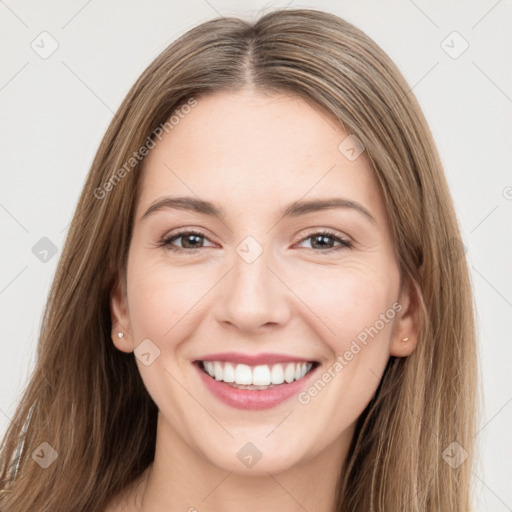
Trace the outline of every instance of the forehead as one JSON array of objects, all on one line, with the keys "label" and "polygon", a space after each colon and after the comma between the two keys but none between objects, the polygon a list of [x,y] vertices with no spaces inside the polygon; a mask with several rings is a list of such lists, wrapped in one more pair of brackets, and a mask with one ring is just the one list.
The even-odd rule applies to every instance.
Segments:
[{"label": "forehead", "polygon": [[221,92],[199,97],[195,106],[179,116],[170,131],[163,136],[145,158],[139,198],[139,209],[146,208],[154,199],[167,195],[194,195],[223,204],[229,216],[231,205],[234,215],[240,214],[240,209],[261,211],[264,206],[280,205],[302,198],[309,199],[338,196],[364,203],[376,218],[385,216],[382,200],[369,160],[364,152],[354,160],[350,160],[339,147],[349,134],[326,112],[297,96],[246,91],[241,93]]}]

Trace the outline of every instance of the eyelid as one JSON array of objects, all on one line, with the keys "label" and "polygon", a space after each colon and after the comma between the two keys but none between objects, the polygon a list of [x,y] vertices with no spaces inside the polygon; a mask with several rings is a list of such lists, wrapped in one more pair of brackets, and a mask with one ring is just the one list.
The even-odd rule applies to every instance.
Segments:
[{"label": "eyelid", "polygon": [[[294,246],[316,236],[327,236],[340,244],[337,246],[323,249],[307,248],[317,253],[329,253],[338,251],[342,249],[348,249],[352,248],[354,243],[351,238],[331,228],[314,227],[303,230],[302,234],[294,244]],[[190,235],[195,235],[207,240],[214,245],[216,243],[211,241],[209,237],[203,233],[201,229],[191,227],[189,228],[183,228],[179,229],[175,232],[171,232],[163,236],[157,244],[158,247],[164,247],[173,252],[194,254],[201,249],[205,249],[213,246],[209,246],[194,248],[183,248],[172,245],[173,239],[178,239]]]},{"label": "eyelid", "polygon": [[330,236],[336,237],[348,242],[352,242],[354,241],[351,237],[340,231],[335,229],[321,226],[315,226],[313,227],[304,229],[300,231],[298,237],[298,241],[302,241],[305,238],[315,235],[322,234],[326,234]]},{"label": "eyelid", "polygon": [[310,248],[314,251],[320,253],[327,253],[338,250],[344,248],[348,249],[352,248],[354,244],[353,240],[349,237],[331,228],[318,228],[309,228],[307,232],[302,234],[299,239],[294,245],[296,245],[316,236],[325,236],[335,240],[341,244],[336,247],[328,248],[324,250]]},{"label": "eyelid", "polygon": [[182,248],[175,246],[171,245],[171,241],[174,239],[178,239],[187,235],[195,235],[207,240],[214,245],[216,245],[211,239],[198,228],[191,227],[189,228],[179,228],[177,231],[168,233],[161,237],[159,241],[156,245],[159,247],[166,247],[170,250],[180,252],[180,251],[185,252],[192,253],[197,251],[197,250],[206,248],[212,246],[203,247],[194,249]]}]

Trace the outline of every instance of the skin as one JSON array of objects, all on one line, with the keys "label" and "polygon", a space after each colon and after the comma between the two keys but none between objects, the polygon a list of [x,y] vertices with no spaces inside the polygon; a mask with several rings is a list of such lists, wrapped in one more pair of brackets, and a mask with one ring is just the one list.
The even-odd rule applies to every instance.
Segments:
[{"label": "skin", "polygon": [[[113,341],[120,351],[130,352],[147,338],[161,353],[148,367],[136,359],[143,381],[159,410],[155,460],[141,480],[122,495],[127,510],[141,510],[225,511],[298,510],[333,511],[336,481],[343,465],[356,421],[375,392],[390,355],[405,357],[414,350],[417,338],[417,305],[408,282],[400,286],[400,274],[393,250],[385,206],[366,153],[351,162],[337,147],[348,134],[327,114],[299,97],[246,90],[239,93],[223,92],[200,97],[196,106],[152,149],[145,160],[127,266],[126,281],[121,280],[111,294]],[[191,363],[201,355],[222,351],[287,353],[321,362],[320,377],[367,327],[372,326],[397,300],[402,308],[308,404],[301,404],[295,396],[275,408],[261,411],[242,411],[218,401],[204,386]],[[375,223],[354,209],[340,208],[313,212],[294,218],[280,218],[279,211],[293,201],[337,196],[358,202],[372,214]],[[153,202],[167,195],[196,197],[214,202],[226,211],[223,219],[177,209],[162,210],[140,219]],[[188,250],[190,237],[176,238],[171,244],[188,252],[175,252],[157,245],[161,238],[174,233],[180,228],[193,228],[205,234]],[[248,235],[257,240],[264,252],[249,265],[235,250]],[[263,456],[251,469],[243,465],[236,454],[248,441],[256,445]],[[322,246],[313,235],[326,228],[354,244],[348,249],[330,237]]]}]

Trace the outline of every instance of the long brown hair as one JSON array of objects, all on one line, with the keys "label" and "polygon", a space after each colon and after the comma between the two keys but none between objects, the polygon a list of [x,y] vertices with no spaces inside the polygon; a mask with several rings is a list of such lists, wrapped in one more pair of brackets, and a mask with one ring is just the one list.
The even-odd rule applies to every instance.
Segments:
[{"label": "long brown hair", "polygon": [[[376,394],[359,419],[345,467],[340,469],[337,490],[337,511],[467,512],[470,508],[470,477],[475,416],[476,377],[475,336],[472,292],[455,212],[433,138],[415,97],[393,62],[365,33],[334,15],[310,9],[272,11],[253,23],[234,18],[218,18],[199,25],[168,46],[140,76],[117,111],[99,147],[77,205],[45,309],[37,352],[37,363],[4,438],[0,461],[1,511],[85,511],[102,509],[111,497],[139,477],[154,458],[157,409],[142,383],[133,355],[120,352],[112,344],[109,296],[116,281],[124,276],[141,162],[126,169],[126,163],[181,104],[203,93],[252,87],[260,90],[293,93],[323,108],[363,143],[383,193],[402,277],[411,280],[419,291],[421,327],[417,349],[407,358],[391,357]],[[462,464],[449,464],[442,455],[452,442]],[[38,454],[46,460],[45,469],[37,460]]]}]

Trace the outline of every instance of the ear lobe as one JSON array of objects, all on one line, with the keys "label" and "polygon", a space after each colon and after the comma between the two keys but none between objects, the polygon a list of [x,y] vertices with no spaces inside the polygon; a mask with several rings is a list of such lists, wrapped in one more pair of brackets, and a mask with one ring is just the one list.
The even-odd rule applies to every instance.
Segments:
[{"label": "ear lobe", "polygon": [[390,346],[390,355],[397,357],[405,357],[410,355],[416,348],[419,336],[420,304],[420,291],[416,285],[408,278],[404,284],[398,301],[402,308],[397,316],[392,340]]},{"label": "ear lobe", "polygon": [[[134,348],[131,337],[131,328],[125,288],[122,281],[117,278],[112,288],[110,296],[110,306],[112,329],[112,333],[111,334],[114,345],[120,350],[127,353],[132,352]],[[123,333],[120,338],[119,333]]]}]

